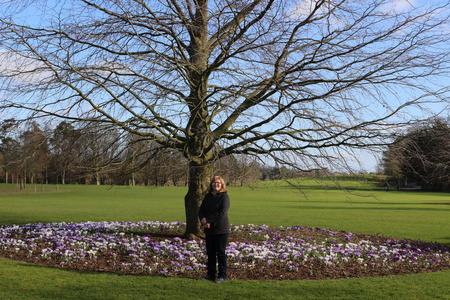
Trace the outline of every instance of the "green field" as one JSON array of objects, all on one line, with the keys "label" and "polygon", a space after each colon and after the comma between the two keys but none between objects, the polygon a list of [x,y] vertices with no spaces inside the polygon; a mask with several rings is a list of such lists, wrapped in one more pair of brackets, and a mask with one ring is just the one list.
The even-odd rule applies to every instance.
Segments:
[{"label": "green field", "polygon": [[[231,280],[221,285],[191,279],[90,273],[40,266],[0,259],[0,299],[209,299],[213,296],[217,299],[450,299],[450,271],[413,275],[314,281],[241,281]],[[257,184],[249,187],[229,187],[231,206],[229,213],[231,223],[282,226],[295,225],[369,233],[380,233],[390,236],[435,241],[450,247],[450,205],[438,204],[450,202],[450,194],[440,193],[389,191],[379,190],[369,182],[342,179],[340,183],[347,187],[348,191],[338,190],[333,182],[308,179],[294,186],[281,181]],[[47,222],[116,221],[184,221],[184,201],[185,187],[157,187],[55,186],[28,186],[27,191],[19,191],[12,185],[2,184],[0,188],[0,225]]]}]

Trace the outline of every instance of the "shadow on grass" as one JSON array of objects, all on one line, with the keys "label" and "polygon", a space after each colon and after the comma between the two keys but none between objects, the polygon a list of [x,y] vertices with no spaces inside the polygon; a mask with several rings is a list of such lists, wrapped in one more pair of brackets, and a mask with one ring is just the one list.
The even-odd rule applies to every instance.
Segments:
[{"label": "shadow on grass", "polygon": [[[283,186],[283,189],[289,190],[310,191],[338,191],[359,192],[365,192],[369,193],[374,192],[381,192],[385,191],[383,188],[374,188],[352,187],[343,187],[321,186],[315,186],[311,185],[309,186],[297,186],[299,187],[291,186]],[[394,192],[392,191],[386,191],[388,192]]]},{"label": "shadow on grass", "polygon": [[[378,202],[343,201],[342,202],[326,201],[307,201],[299,201],[302,203],[309,204],[320,203],[320,205],[308,205],[294,206],[292,205],[286,208],[325,210],[373,210],[414,211],[446,211],[450,212],[450,210],[437,205],[434,207],[423,207],[430,203],[400,203]],[[326,206],[322,203],[337,204],[332,206],[330,205]],[[366,205],[377,205],[375,206],[368,206]],[[340,204],[345,204],[341,207]],[[398,207],[391,207],[393,206],[400,206]],[[418,206],[416,207],[409,207],[411,206]]]},{"label": "shadow on grass", "polygon": [[18,267],[25,268],[27,268],[31,270],[55,270],[68,273],[79,274],[105,274],[109,272],[103,272],[88,270],[80,270],[75,268],[61,267],[43,264],[22,261],[20,260],[14,260],[6,258],[2,258],[4,259],[11,262],[16,263]]},{"label": "shadow on grass", "polygon": [[381,192],[392,193],[409,194],[413,193],[420,194],[431,194],[437,196],[442,196],[449,197],[450,193],[442,191],[434,191],[417,189],[399,188],[401,189],[392,188],[386,189],[386,186],[382,183],[377,185],[376,182],[363,182],[359,185],[346,185],[346,182],[340,182],[337,179],[336,183],[322,183],[319,181],[315,183],[301,184],[285,182],[281,183],[277,186],[277,185],[268,187],[260,186],[256,187],[252,187],[252,189],[260,189],[269,188],[280,187],[287,190],[295,190],[307,192],[308,191],[337,191],[360,192],[364,192],[368,193],[373,192]]}]

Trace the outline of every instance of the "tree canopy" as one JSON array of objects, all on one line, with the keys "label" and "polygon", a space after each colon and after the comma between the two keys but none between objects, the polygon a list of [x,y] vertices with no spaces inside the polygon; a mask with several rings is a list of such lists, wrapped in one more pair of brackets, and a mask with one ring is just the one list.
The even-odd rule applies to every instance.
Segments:
[{"label": "tree canopy", "polygon": [[23,118],[55,118],[92,123],[105,130],[116,128],[180,152],[190,163],[189,190],[185,200],[188,233],[199,234],[200,228],[197,218],[198,205],[206,191],[212,172],[212,161],[233,154],[265,155],[282,164],[290,164],[302,169],[312,169],[332,162],[345,164],[344,156],[356,149],[386,145],[390,129],[412,123],[417,117],[410,115],[428,108],[427,103],[439,103],[441,109],[447,108],[449,87],[442,83],[449,71],[448,23],[449,1],[429,1],[422,5],[402,5],[405,1],[307,0],[298,1],[276,0],[229,1],[187,0],[169,0],[147,1],[140,0],[18,1],[12,0],[0,2],[0,82],[1,108],[9,113],[21,110],[30,112]]},{"label": "tree canopy", "polygon": [[411,128],[407,133],[396,138],[395,143],[390,146],[383,156],[383,164],[386,174],[399,181],[403,185],[413,184],[418,185],[427,190],[450,190],[450,124],[441,119],[436,119],[429,123]]}]

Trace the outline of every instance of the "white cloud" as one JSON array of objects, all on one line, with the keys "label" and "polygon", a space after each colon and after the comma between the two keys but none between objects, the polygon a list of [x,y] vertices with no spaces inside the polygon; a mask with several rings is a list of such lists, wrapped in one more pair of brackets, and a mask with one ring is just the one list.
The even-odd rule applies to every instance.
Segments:
[{"label": "white cloud", "polygon": [[21,81],[23,83],[36,83],[41,81],[52,76],[52,74],[45,65],[45,64],[35,59],[28,58],[15,52],[7,51],[0,51],[0,73],[2,77],[8,77],[17,81]]},{"label": "white cloud", "polygon": [[[328,26],[332,26],[333,29],[337,29],[345,25],[348,20],[342,15],[337,14],[336,12],[342,10],[351,10],[352,5],[354,5],[354,0],[350,0],[345,3],[336,3],[336,1],[332,0],[325,1],[320,7],[317,7],[317,0],[301,0],[296,2],[288,12],[288,16],[293,19],[305,19],[312,14],[312,18],[317,20],[319,20],[315,22],[318,24],[322,23],[324,27]],[[335,10],[336,7],[339,7],[340,9]]]},{"label": "white cloud", "polygon": [[413,8],[417,5],[418,0],[391,0],[393,1],[389,1],[386,3],[381,7],[381,11],[385,13],[390,13],[395,14],[405,12]]},{"label": "white cloud", "polygon": [[[309,16],[313,11],[315,9],[316,1],[312,0],[300,0],[294,5],[290,11],[290,15],[293,16],[303,18]],[[318,10],[321,14],[325,12],[325,8],[322,6],[323,7]]]}]

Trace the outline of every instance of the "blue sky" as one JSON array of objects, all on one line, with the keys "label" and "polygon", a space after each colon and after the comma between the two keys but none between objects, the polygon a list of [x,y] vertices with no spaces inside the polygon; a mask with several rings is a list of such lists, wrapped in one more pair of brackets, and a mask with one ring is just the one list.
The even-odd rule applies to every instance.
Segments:
[{"label": "blue sky", "polygon": [[[37,66],[31,64],[25,59],[13,55],[9,55],[0,49],[0,72],[4,74],[19,69],[23,71],[33,69]],[[430,0],[426,1],[412,0],[395,0],[386,2],[382,9],[387,12],[400,13],[408,10],[412,8],[424,7],[434,3],[448,3],[448,1],[440,0]],[[18,14],[15,17],[27,22],[35,24],[40,23],[45,23],[45,15],[49,9],[43,9],[41,5],[42,1],[37,0],[35,1],[28,1],[29,6],[24,10],[23,14]],[[443,117],[449,117],[448,103],[440,102],[428,103],[422,108],[415,107],[405,111],[405,116],[424,118],[432,113],[441,111]],[[369,171],[375,171],[377,164],[375,156],[371,152],[365,151],[353,153],[341,153],[342,157],[346,157],[348,163],[356,169],[360,168],[357,163],[351,161],[356,159],[360,161],[365,169]],[[44,72],[40,73],[34,73],[21,76],[18,80],[22,80],[24,84],[35,82],[48,75]],[[305,14],[311,6],[311,0],[298,1],[294,9],[297,14]],[[414,97],[414,94],[406,95],[403,90],[396,95],[397,99],[393,96],[389,101],[404,101],[404,97]],[[51,7],[53,3],[62,3],[62,1],[55,1],[43,1],[49,3]],[[23,16],[31,11],[32,17],[23,18]],[[443,33],[448,34],[450,31],[447,26]],[[0,118],[7,118],[11,116],[0,114]],[[441,81],[442,88],[449,84]],[[10,2],[6,0],[0,0],[0,4]],[[68,6],[76,2],[68,1]],[[430,84],[429,87],[435,90],[436,88]],[[366,104],[370,107],[370,98]],[[359,0],[348,0],[351,1],[361,1]],[[450,8],[446,8],[447,13]],[[22,2],[26,4],[27,0]]]}]

